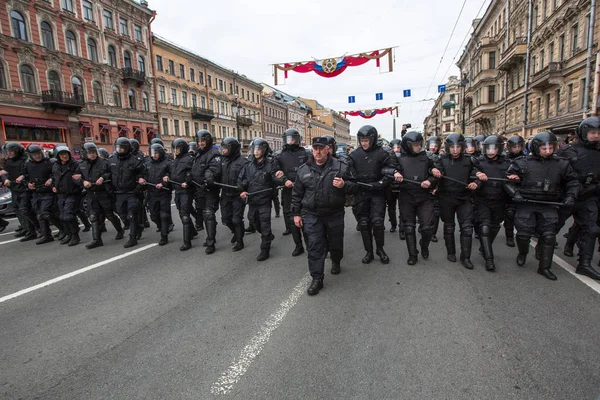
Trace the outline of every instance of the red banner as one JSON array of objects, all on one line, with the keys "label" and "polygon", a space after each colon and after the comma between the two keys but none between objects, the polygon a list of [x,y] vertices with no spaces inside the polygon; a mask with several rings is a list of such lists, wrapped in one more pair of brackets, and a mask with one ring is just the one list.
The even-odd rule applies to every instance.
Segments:
[{"label": "red banner", "polygon": [[368,119],[375,117],[373,116],[384,114],[388,112],[392,115],[395,110],[396,114],[396,117],[398,117],[398,107],[396,106],[394,107],[390,107],[377,109],[367,110],[345,111],[340,112],[344,117],[349,116],[359,116],[363,118]]}]

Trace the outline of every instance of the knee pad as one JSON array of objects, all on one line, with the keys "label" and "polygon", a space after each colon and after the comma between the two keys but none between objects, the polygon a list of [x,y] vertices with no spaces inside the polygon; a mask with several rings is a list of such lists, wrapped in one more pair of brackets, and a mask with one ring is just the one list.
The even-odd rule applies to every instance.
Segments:
[{"label": "knee pad", "polygon": [[473,227],[465,227],[461,229],[461,236],[468,237],[472,236],[473,234]]},{"label": "knee pad", "polygon": [[511,209],[511,210],[505,212],[505,219],[509,220],[513,220],[515,216],[515,210]]},{"label": "knee pad", "polygon": [[181,218],[182,224],[187,225],[192,223],[191,217],[186,215],[187,216],[181,216]]},{"label": "knee pad", "polygon": [[372,224],[374,228],[380,228],[384,226],[384,220],[381,218],[378,217],[373,219]]},{"label": "knee pad", "polygon": [[98,215],[96,213],[92,213],[89,215],[89,219],[90,223],[94,223],[98,221]]},{"label": "knee pad", "polygon": [[556,236],[554,235],[546,235],[542,237],[542,242],[543,240],[544,245],[553,246],[554,246],[556,240]]},{"label": "knee pad", "polygon": [[492,230],[490,226],[488,225],[481,225],[480,228],[480,234],[483,236],[491,236]]},{"label": "knee pad", "polygon": [[162,219],[166,219],[171,217],[169,213],[165,212],[160,212],[160,218]]},{"label": "knee pad", "polygon": [[361,218],[358,222],[358,226],[360,231],[366,231],[370,230],[370,225],[369,220],[365,218]]},{"label": "knee pad", "polygon": [[133,214],[128,214],[126,218],[130,223],[131,223],[135,222],[136,218],[137,217]]},{"label": "knee pad", "polygon": [[44,220],[49,221],[50,217],[50,214],[48,213],[40,213],[42,214],[38,214],[38,216],[37,216],[39,220]]},{"label": "knee pad", "polygon": [[241,225],[242,223],[242,218],[234,216],[233,215],[232,221],[233,225]]},{"label": "knee pad", "polygon": [[414,235],[416,232],[415,226],[413,225],[404,225],[404,231],[406,235]]},{"label": "knee pad", "polygon": [[600,226],[597,225],[599,224],[594,224],[589,230],[588,234],[593,237],[595,238],[599,236],[600,236]]},{"label": "knee pad", "polygon": [[444,223],[444,234],[453,235],[456,227],[454,223]]}]

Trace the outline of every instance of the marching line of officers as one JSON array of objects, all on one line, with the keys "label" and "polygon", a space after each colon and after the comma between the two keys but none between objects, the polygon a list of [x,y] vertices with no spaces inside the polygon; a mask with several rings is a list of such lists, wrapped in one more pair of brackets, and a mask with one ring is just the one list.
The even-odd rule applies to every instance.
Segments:
[{"label": "marching line of officers", "polygon": [[[478,240],[487,271],[496,270],[492,245],[503,223],[508,247],[518,246],[517,265],[524,266],[533,235],[539,240],[534,252],[539,262],[538,273],[551,280],[557,280],[551,269],[557,234],[569,217],[574,216],[564,253],[571,256],[575,242],[580,250],[576,272],[600,281],[600,274],[590,265],[599,231],[598,203],[600,195],[600,117],[586,118],[577,129],[578,141],[557,151],[557,138],[551,133],[539,132],[530,143],[530,154],[524,155],[524,140],[517,135],[508,139],[505,153],[503,138],[494,135],[469,138],[454,132],[446,137],[443,148],[440,138],[430,137],[425,150],[423,135],[411,131],[390,142],[391,152],[379,145],[377,129],[368,125],[358,130],[358,148],[348,154],[337,154],[335,139],[329,135],[313,138],[311,152],[302,147],[299,132],[290,128],[283,134],[284,149],[274,154],[263,138],[253,139],[247,156],[242,155],[239,140],[228,136],[216,150],[211,132],[200,129],[193,144],[179,138],[172,142],[173,159],[166,151],[160,139],[152,139],[149,158],[139,151],[139,143],[126,138],[118,138],[112,155],[90,143],[84,144],[81,163],[76,161],[67,147],[58,145],[53,152],[56,160],[47,157],[38,145],[30,145],[26,151],[19,143],[7,143],[4,148],[8,158],[0,172],[0,182],[11,189],[23,241],[37,239],[37,245],[54,241],[50,225],[57,226],[60,243],[75,246],[80,242],[77,216],[84,198],[94,240],[85,246],[90,249],[102,246],[106,219],[116,228],[118,241],[129,228],[129,238],[124,248],[136,246],[147,224],[146,209],[160,234],[159,246],[167,245],[173,226],[171,211],[172,191],[183,229],[182,252],[190,249],[198,231],[206,229],[205,253],[216,252],[216,212],[221,208],[221,221],[231,232],[232,252],[244,249],[244,212],[247,204],[250,226],[262,235],[257,261],[268,260],[274,235],[271,230],[272,200],[281,193],[286,233],[292,236],[295,246],[291,256],[300,256],[307,246],[309,271],[313,279],[307,294],[316,295],[323,287],[325,257],[330,254],[332,275],[340,274],[343,251],[345,207],[350,203],[366,251],[361,263],[368,264],[377,256],[384,265],[391,261],[384,249],[385,235],[384,219],[387,206],[393,233],[399,224],[400,238],[406,241],[409,266],[429,257],[429,242],[436,242],[439,219],[443,222],[443,236],[449,262],[458,262],[472,270],[471,252],[473,236]],[[459,227],[459,254],[457,258],[455,238],[456,220]]]}]

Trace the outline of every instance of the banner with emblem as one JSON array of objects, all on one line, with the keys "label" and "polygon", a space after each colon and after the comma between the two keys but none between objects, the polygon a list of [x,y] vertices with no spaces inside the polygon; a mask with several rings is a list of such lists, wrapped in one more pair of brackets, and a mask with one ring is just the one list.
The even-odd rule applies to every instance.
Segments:
[{"label": "banner with emblem", "polygon": [[287,79],[289,71],[300,73],[304,73],[313,72],[322,77],[331,78],[338,76],[342,73],[349,67],[353,67],[362,65],[372,60],[376,60],[376,67],[381,68],[381,58],[388,57],[388,72],[393,72],[393,48],[387,48],[363,53],[333,58],[328,58],[320,60],[293,62],[273,64],[274,70],[274,84],[278,86],[278,71],[284,71],[284,79]]},{"label": "banner with emblem", "polygon": [[344,117],[351,116],[358,116],[367,119],[373,118],[377,115],[386,114],[388,111],[392,116],[395,110],[396,117],[398,117],[398,106],[394,106],[396,107],[391,107],[375,109],[370,109],[351,111],[339,111]]}]

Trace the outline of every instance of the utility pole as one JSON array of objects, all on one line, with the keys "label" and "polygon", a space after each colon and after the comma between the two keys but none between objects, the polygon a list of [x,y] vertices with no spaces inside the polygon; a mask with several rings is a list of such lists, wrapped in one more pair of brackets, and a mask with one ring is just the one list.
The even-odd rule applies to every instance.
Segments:
[{"label": "utility pole", "polygon": [[394,118],[393,121],[393,139],[396,139],[396,118]]}]

